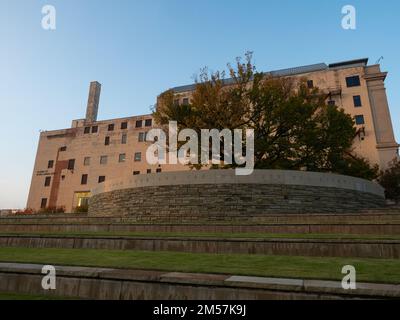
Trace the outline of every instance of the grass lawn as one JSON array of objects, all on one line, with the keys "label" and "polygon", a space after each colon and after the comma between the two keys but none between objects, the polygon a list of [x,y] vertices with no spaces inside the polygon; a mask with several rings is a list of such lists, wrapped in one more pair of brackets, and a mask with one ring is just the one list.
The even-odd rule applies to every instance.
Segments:
[{"label": "grass lawn", "polygon": [[35,236],[85,236],[108,237],[151,237],[160,238],[167,237],[198,238],[202,237],[207,238],[224,238],[231,239],[229,238],[272,239],[343,239],[366,240],[400,240],[400,235],[374,235],[366,234],[368,235],[348,234],[285,234],[263,233],[215,233],[193,232],[3,232],[5,233],[0,232],[0,236],[14,235]]},{"label": "grass lawn", "polygon": [[336,258],[285,256],[250,255],[238,254],[198,254],[188,253],[108,250],[64,249],[0,248],[0,262],[11,262],[79,266],[91,266],[120,268],[202,273],[213,273],[255,276],[337,280],[342,279],[341,269],[345,265],[354,265],[357,271],[357,280],[367,282],[400,283],[400,260],[378,259]]}]

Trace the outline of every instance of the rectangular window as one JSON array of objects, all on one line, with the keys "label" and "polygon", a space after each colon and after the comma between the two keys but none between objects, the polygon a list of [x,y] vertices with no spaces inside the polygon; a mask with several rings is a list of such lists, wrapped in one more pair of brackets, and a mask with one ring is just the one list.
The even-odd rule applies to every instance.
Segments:
[{"label": "rectangular window", "polygon": [[145,126],[147,127],[151,127],[152,125],[152,119],[146,119],[145,122]]},{"label": "rectangular window", "polygon": [[51,177],[46,177],[45,180],[45,184],[44,185],[45,187],[49,187],[51,183]]},{"label": "rectangular window", "polygon": [[53,168],[54,164],[54,161],[53,160],[49,160],[48,163],[48,169],[49,169]]},{"label": "rectangular window", "polygon": [[314,85],[313,80],[307,80],[307,87],[310,89],[314,88]]},{"label": "rectangular window", "polygon": [[360,95],[356,95],[358,96],[353,96],[354,106],[355,107],[360,107],[362,106],[361,97]]},{"label": "rectangular window", "polygon": [[121,138],[121,144],[126,144],[127,142],[127,134],[123,134]]},{"label": "rectangular window", "polygon": [[105,182],[105,178],[107,177],[103,176],[99,176],[98,181],[98,183],[102,183]]},{"label": "rectangular window", "polygon": [[88,181],[88,174],[83,174],[81,178],[81,185],[86,185]]},{"label": "rectangular window", "polygon": [[41,204],[40,208],[43,209],[45,209],[47,205],[47,198],[42,198],[41,200]]},{"label": "rectangular window", "polygon": [[98,126],[93,126],[92,129],[92,133],[97,133],[98,131]]},{"label": "rectangular window", "polygon": [[108,136],[106,137],[105,138],[105,144],[106,146],[110,145],[110,137]]},{"label": "rectangular window", "polygon": [[179,99],[175,99],[174,102],[174,106],[179,106],[180,104],[180,100]]},{"label": "rectangular window", "polygon": [[119,156],[119,160],[120,164],[121,162],[125,162],[126,158],[126,154],[120,154]]},{"label": "rectangular window", "polygon": [[128,125],[128,123],[126,122],[122,122],[121,124],[121,128],[122,130],[127,129]]},{"label": "rectangular window", "polygon": [[60,152],[64,152],[68,149],[66,148],[68,147],[64,146],[60,148]]},{"label": "rectangular window", "polygon": [[334,100],[329,100],[328,103],[329,106],[335,106],[336,104]]},{"label": "rectangular window", "polygon": [[162,169],[161,168],[157,168],[156,171],[157,173],[161,173],[162,171]]},{"label": "rectangular window", "polygon": [[74,170],[75,164],[75,159],[69,159],[68,162],[68,170]]},{"label": "rectangular window", "polygon": [[357,125],[361,125],[365,124],[364,116],[362,115],[356,115],[355,117],[355,121]]},{"label": "rectangular window", "polygon": [[91,158],[89,157],[85,157],[84,160],[84,166],[89,166],[90,164],[90,162]]},{"label": "rectangular window", "polygon": [[137,128],[141,128],[143,124],[143,121],[141,120],[137,120],[135,126]]},{"label": "rectangular window", "polygon": [[140,175],[140,171],[133,171],[133,175]]},{"label": "rectangular window", "polygon": [[189,98],[183,98],[182,103],[182,104],[186,106],[189,105]]},{"label": "rectangular window", "polygon": [[90,133],[90,129],[92,128],[88,127],[85,127],[84,130],[84,134],[89,134]]},{"label": "rectangular window", "polygon": [[134,161],[136,162],[140,162],[141,160],[141,152],[136,152],[134,156]]},{"label": "rectangular window", "polygon": [[151,169],[147,169],[147,174],[151,174],[152,170]]},{"label": "rectangular window", "polygon": [[114,124],[109,124],[108,127],[108,131],[114,131],[114,126],[115,128]]},{"label": "rectangular window", "polygon": [[146,140],[146,133],[144,132],[140,132],[139,135],[138,141],[141,142],[147,141]]},{"label": "rectangular window", "polygon": [[347,77],[346,79],[346,83],[347,87],[354,87],[362,85],[360,83],[360,77],[358,76],[350,76],[352,77]]},{"label": "rectangular window", "polygon": [[108,156],[101,156],[100,159],[100,164],[102,165],[106,165],[108,160]]}]

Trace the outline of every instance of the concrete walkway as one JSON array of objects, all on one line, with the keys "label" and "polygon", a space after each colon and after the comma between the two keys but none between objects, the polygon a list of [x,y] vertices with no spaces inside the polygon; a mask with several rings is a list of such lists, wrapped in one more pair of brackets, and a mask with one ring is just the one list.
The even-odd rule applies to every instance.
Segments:
[{"label": "concrete walkway", "polygon": [[400,285],[368,283],[357,283],[357,290],[343,290],[340,281],[311,280],[239,276],[231,275],[201,274],[139,270],[59,266],[55,266],[56,270],[57,288],[53,291],[46,291],[42,289],[41,283],[44,276],[41,272],[43,265],[33,264],[0,263],[0,292],[7,292],[38,294],[44,294],[68,297],[78,297],[83,299],[150,300],[156,299],[163,300],[175,299],[180,300],[194,299],[211,300],[252,300],[319,299],[400,299]]}]

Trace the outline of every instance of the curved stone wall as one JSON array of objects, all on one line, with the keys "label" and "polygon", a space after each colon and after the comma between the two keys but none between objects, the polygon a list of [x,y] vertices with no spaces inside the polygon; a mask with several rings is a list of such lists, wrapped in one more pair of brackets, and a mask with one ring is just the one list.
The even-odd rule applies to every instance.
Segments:
[{"label": "curved stone wall", "polygon": [[92,191],[93,195],[90,201],[89,216],[112,216],[127,215],[137,217],[137,221],[161,221],[178,220],[182,221],[211,220],[234,220],[274,213],[313,213],[336,212],[351,212],[384,206],[384,190],[376,183],[352,177],[331,174],[296,171],[268,170],[255,170],[251,176],[236,176],[234,170],[205,170],[199,171],[173,172],[134,176],[118,181],[109,181]]}]

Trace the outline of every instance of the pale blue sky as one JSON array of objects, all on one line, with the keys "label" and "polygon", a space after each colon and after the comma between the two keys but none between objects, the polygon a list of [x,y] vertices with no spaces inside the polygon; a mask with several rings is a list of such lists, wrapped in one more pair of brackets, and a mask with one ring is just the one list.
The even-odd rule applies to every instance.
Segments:
[{"label": "pale blue sky", "polygon": [[[158,94],[168,88],[189,83],[201,67],[208,66],[212,69],[220,69],[248,50],[253,51],[257,68],[264,71],[323,62],[329,63],[358,58],[369,57],[372,64],[383,55],[382,69],[390,72],[386,82],[390,107],[397,138],[400,139],[400,66],[398,62],[400,50],[400,4],[398,0],[330,1],[210,0],[148,0],[144,1],[78,0],[0,0],[0,113],[2,121],[0,131],[3,142],[0,160],[0,208],[25,206],[34,162],[40,129],[47,130],[69,127],[72,119],[84,117],[89,82],[96,79],[103,84],[99,118],[104,119],[148,113]],[[41,9],[44,4],[54,5],[57,10],[57,31],[46,31],[41,28]],[[351,31],[341,29],[341,8],[348,3],[357,8],[357,30]]]}]

